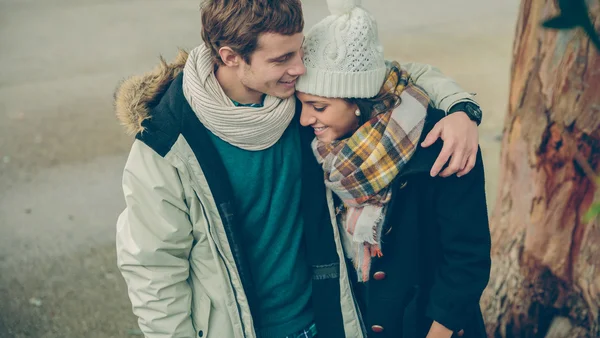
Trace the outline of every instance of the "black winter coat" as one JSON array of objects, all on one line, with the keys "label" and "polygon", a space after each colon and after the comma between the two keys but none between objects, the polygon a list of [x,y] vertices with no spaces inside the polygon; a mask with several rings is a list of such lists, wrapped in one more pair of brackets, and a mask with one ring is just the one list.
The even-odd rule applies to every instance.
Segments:
[{"label": "black winter coat", "polygon": [[[355,301],[362,315],[363,331],[368,337],[425,338],[433,320],[454,331],[465,330],[464,338],[486,337],[485,329],[479,305],[480,297],[488,282],[490,267],[490,237],[486,201],[483,162],[479,152],[475,167],[470,173],[460,178],[453,176],[448,178],[430,177],[429,172],[442,147],[441,141],[428,148],[419,148],[394,183],[393,199],[387,213],[382,236],[382,258],[374,258],[368,283],[358,283],[351,263],[347,264]],[[304,200],[303,206],[311,210],[311,219],[305,220],[308,255],[314,270],[313,287],[313,301],[319,337],[344,337],[340,300],[344,288],[340,288],[339,272],[340,260],[344,259],[335,248],[336,239],[334,235],[331,212],[325,199],[315,200],[314,189],[325,192],[324,183],[312,179],[321,168],[314,162],[303,183],[307,195],[314,198]],[[423,139],[436,122],[444,116],[444,112],[429,108]],[[304,161],[311,161],[312,154],[308,144],[304,144]],[[328,267],[328,274],[319,273],[324,267]],[[332,273],[332,266],[337,266],[338,273]],[[307,132],[306,139],[313,138]]]}]

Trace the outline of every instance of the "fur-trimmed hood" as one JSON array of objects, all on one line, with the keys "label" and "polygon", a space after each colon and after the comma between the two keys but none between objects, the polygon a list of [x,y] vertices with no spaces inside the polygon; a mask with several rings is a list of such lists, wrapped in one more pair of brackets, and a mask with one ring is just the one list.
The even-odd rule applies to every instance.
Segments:
[{"label": "fur-trimmed hood", "polygon": [[173,62],[167,63],[161,56],[159,65],[153,70],[142,75],[133,76],[123,81],[118,87],[114,95],[114,103],[116,115],[121,124],[125,127],[128,134],[136,134],[145,130],[141,123],[150,117],[150,109],[157,104],[167,89],[169,84],[182,72],[189,54],[184,50],[180,50]]}]

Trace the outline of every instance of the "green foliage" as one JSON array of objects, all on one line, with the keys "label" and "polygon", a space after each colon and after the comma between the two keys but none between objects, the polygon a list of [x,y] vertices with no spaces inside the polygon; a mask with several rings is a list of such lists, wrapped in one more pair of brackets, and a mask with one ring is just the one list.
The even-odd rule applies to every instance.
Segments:
[{"label": "green foliage", "polygon": [[584,216],[584,220],[585,222],[589,222],[597,218],[600,214],[600,201],[598,202],[594,202]]},{"label": "green foliage", "polygon": [[[600,201],[598,197],[598,193],[597,192],[595,200],[592,204],[590,208],[586,213],[584,216],[584,222],[588,222],[592,221],[596,219],[600,216]],[[600,187],[600,178],[599,180],[598,178],[596,188]]]}]

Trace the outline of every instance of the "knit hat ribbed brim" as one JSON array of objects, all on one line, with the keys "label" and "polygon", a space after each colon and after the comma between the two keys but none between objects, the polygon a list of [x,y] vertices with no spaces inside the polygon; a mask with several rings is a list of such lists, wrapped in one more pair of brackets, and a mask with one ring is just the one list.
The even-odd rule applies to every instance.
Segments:
[{"label": "knit hat ribbed brim", "polygon": [[367,71],[359,72],[337,72],[320,69],[310,68],[307,67],[306,74],[297,79],[296,90],[313,95],[330,98],[371,98],[378,94],[381,87],[387,71],[385,67]]}]

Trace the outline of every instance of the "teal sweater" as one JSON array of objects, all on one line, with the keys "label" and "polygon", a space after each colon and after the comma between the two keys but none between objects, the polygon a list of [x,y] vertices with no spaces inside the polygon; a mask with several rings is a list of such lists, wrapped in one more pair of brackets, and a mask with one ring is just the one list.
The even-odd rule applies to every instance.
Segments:
[{"label": "teal sweater", "polygon": [[314,320],[310,304],[311,290],[311,279],[302,239],[303,233],[303,221],[300,210],[301,182],[301,161],[299,131],[299,125],[292,122],[278,142],[270,148],[260,151],[247,151],[233,146],[210,133],[212,139],[222,159],[233,188],[236,209],[242,229],[241,229],[258,299],[258,309],[253,309],[255,317],[255,328],[261,338],[282,338],[304,329]]}]

